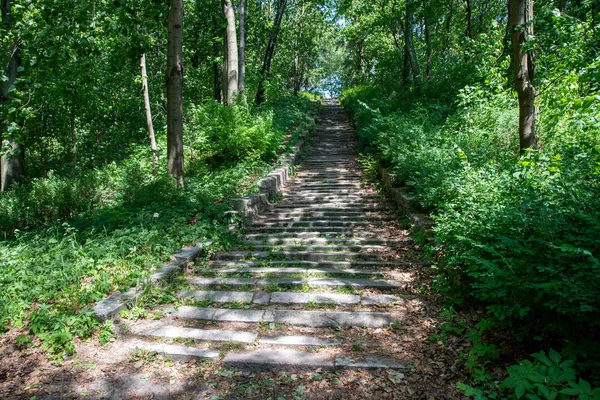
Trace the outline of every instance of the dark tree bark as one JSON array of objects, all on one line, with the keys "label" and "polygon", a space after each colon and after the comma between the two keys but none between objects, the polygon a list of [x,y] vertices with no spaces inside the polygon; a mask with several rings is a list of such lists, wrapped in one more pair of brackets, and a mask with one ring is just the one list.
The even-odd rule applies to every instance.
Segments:
[{"label": "dark tree bark", "polygon": [[265,101],[265,80],[267,79],[270,69],[271,62],[275,51],[277,37],[279,32],[281,23],[285,10],[287,0],[278,0],[274,26],[269,39],[262,68],[261,67],[260,79],[256,96],[256,104],[259,105]]},{"label": "dark tree bark", "polygon": [[433,56],[432,55],[430,27],[429,10],[427,0],[423,0],[424,18],[424,31],[426,46],[426,64],[425,79],[430,80],[432,77],[431,64]]},{"label": "dark tree bark", "polygon": [[147,126],[148,130],[148,134],[150,141],[152,153],[152,164],[154,169],[158,168],[157,167],[157,148],[153,126],[152,116],[150,104],[149,93],[147,79],[146,62],[146,58],[145,54],[142,54],[140,63],[142,79],[142,89],[143,93],[145,110]]},{"label": "dark tree bark", "polygon": [[183,126],[183,53],[182,49],[183,41],[183,0],[170,0],[170,11],[168,21],[167,70],[166,78],[167,94],[167,132],[168,166],[169,171],[182,187],[184,182]]},{"label": "dark tree bark", "polygon": [[238,90],[238,53],[236,31],[234,10],[231,0],[222,0],[223,11],[227,22],[226,33],[226,39],[225,43],[227,55],[225,65],[225,99],[227,104],[230,105],[233,103],[236,94]]},{"label": "dark tree bark", "polygon": [[529,36],[533,34],[533,0],[509,0],[509,19],[513,51],[514,77],[516,90],[518,95],[519,105],[519,128],[520,148],[521,154],[528,148],[537,148],[537,141],[535,133],[535,126],[536,108],[535,104],[536,92],[533,82],[535,71],[535,55],[527,52],[523,50],[523,46],[527,41]]},{"label": "dark tree bark", "polygon": [[[1,157],[0,162],[0,191],[6,191],[13,185],[21,181],[25,171],[25,147],[20,143],[12,135],[7,138],[10,149],[8,154]],[[8,79],[2,82],[0,93],[0,104],[4,103],[10,100],[9,95],[9,91],[17,78],[18,74],[18,69],[21,64],[21,43],[16,41],[12,46],[9,59],[4,70],[4,74]],[[11,0],[1,0],[0,5],[2,17],[2,23],[7,30],[11,29],[13,23],[13,19],[11,13]],[[7,128],[8,122],[3,120],[0,124]]]},{"label": "dark tree bark", "polygon": [[410,71],[407,76],[405,71],[404,74],[405,82],[410,81],[409,76],[414,81],[418,80],[420,74],[420,70],[417,55],[415,50],[413,38],[414,16],[413,5],[407,2],[406,7],[406,12],[403,30],[405,42],[405,49],[404,60],[405,70],[408,66]]},{"label": "dark tree bark", "polygon": [[466,27],[465,36],[471,39],[473,38],[472,19],[472,9],[471,0],[466,0]]},{"label": "dark tree bark", "polygon": [[246,8],[246,0],[240,0],[239,11],[239,48],[238,52],[239,60],[239,65],[238,69],[239,73],[238,80],[238,90],[242,103],[246,105],[245,76],[245,30]]},{"label": "dark tree bark", "polygon": [[[213,47],[213,97],[216,102],[222,103],[222,93],[221,66],[218,59],[221,54],[221,46],[218,41],[214,40],[212,45]],[[212,19],[215,32],[219,32],[219,24],[217,18],[213,15]]]}]

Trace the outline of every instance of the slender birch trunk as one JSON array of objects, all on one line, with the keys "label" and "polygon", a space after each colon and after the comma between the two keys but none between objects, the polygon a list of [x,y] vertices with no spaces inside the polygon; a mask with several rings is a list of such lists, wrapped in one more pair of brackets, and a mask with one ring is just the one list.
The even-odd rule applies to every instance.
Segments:
[{"label": "slender birch trunk", "polygon": [[145,54],[142,54],[140,63],[142,80],[142,89],[143,93],[145,110],[148,132],[152,153],[152,163],[153,169],[157,169],[157,148],[153,126],[152,116],[150,104],[148,84],[147,81],[146,58]]}]

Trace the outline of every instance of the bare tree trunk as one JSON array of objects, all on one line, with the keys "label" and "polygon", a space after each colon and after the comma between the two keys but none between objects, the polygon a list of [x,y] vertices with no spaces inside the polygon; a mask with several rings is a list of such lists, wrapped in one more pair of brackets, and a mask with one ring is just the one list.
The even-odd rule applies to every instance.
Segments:
[{"label": "bare tree trunk", "polygon": [[152,116],[150,104],[148,84],[147,82],[146,59],[145,54],[142,54],[140,63],[142,79],[142,87],[146,117],[147,124],[152,153],[152,163],[153,169],[157,169],[157,148],[153,126]]},{"label": "bare tree trunk", "polygon": [[239,65],[238,72],[239,70],[238,89],[243,105],[247,105],[245,86],[245,29],[246,7],[246,0],[240,0],[239,11]]},{"label": "bare tree trunk", "polygon": [[432,53],[431,42],[430,27],[429,10],[427,0],[423,0],[424,18],[424,30],[426,46],[426,66],[425,79],[430,80],[432,77],[431,65],[432,59]]},{"label": "bare tree trunk", "polygon": [[467,24],[465,34],[469,39],[473,39],[472,24],[472,9],[471,0],[466,0],[466,22]]},{"label": "bare tree trunk", "polygon": [[299,57],[300,58],[298,54],[295,55],[294,64],[294,69],[293,90],[293,95],[297,97],[301,87],[301,82],[300,61]]},{"label": "bare tree trunk", "polygon": [[183,186],[184,182],[183,126],[183,54],[182,50],[183,40],[183,0],[170,0],[170,11],[168,21],[167,70],[166,78],[167,94],[167,136],[168,158],[168,169],[171,174],[177,181],[179,185]]},{"label": "bare tree trunk", "polygon": [[265,86],[264,88],[265,81],[269,73],[272,59],[275,49],[277,36],[279,32],[282,19],[287,2],[287,0],[278,0],[277,10],[276,13],[274,27],[269,39],[261,72],[261,76],[258,87],[256,98],[256,104],[259,105],[265,101]]},{"label": "bare tree trunk", "polygon": [[235,18],[234,10],[231,0],[222,0],[223,10],[227,21],[226,36],[227,59],[226,62],[226,100],[228,105],[231,105],[235,99],[235,96],[238,90],[238,53],[236,33]]},{"label": "bare tree trunk", "polygon": [[[219,42],[213,40],[213,97],[217,102],[222,103],[222,90],[221,67],[217,61],[220,54],[221,48]],[[218,23],[217,19],[213,15],[213,23],[215,27],[215,30],[218,30]]]},{"label": "bare tree trunk", "polygon": [[412,5],[407,3],[406,6],[406,15],[404,28],[405,48],[405,66],[408,60],[410,64],[410,72],[412,76],[412,80],[414,81],[418,79],[420,75],[420,71],[416,52],[414,46],[413,36],[414,16]]},{"label": "bare tree trunk", "polygon": [[227,34],[226,29],[223,33],[223,46],[222,48],[223,62],[221,66],[221,95],[223,104],[229,104],[228,93],[228,53],[227,38]]},{"label": "bare tree trunk", "polygon": [[535,69],[534,61],[536,56],[532,53],[528,53],[523,50],[523,46],[527,41],[529,36],[533,34],[533,0],[509,0],[509,21],[511,29],[511,33],[514,61],[514,71],[515,87],[518,95],[519,105],[519,127],[520,149],[522,154],[526,148],[537,148],[537,140],[535,134],[535,126],[536,108],[535,103],[536,91],[532,82],[534,77]]},{"label": "bare tree trunk", "polygon": [[[24,146],[16,141],[12,135],[7,138],[10,149],[8,154],[1,157],[0,162],[0,191],[6,191],[14,184],[20,182],[25,172],[25,150]],[[17,77],[19,68],[21,64],[21,44],[17,41],[13,45],[9,60],[3,72],[8,79],[2,82],[0,94],[0,104],[7,102],[9,98],[8,94]],[[11,29],[13,21],[11,13],[11,4],[10,0],[1,0],[0,5],[2,19],[2,23],[7,30]],[[3,129],[7,129],[8,121],[1,121],[0,125]]]}]

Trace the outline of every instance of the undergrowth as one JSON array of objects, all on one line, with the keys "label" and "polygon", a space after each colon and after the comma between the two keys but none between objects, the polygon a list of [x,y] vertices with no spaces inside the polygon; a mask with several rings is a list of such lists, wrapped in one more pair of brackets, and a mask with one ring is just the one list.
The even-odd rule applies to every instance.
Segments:
[{"label": "undergrowth", "polygon": [[[12,328],[23,328],[42,339],[50,353],[58,359],[75,351],[72,342],[75,337],[87,338],[100,327],[90,306],[109,293],[139,285],[150,272],[168,260],[170,255],[183,246],[210,238],[216,239],[216,247],[225,246],[229,238],[223,233],[229,221],[223,214],[228,208],[226,198],[256,191],[255,181],[270,170],[278,152],[285,151],[282,147],[285,136],[310,127],[311,115],[319,106],[305,99],[282,97],[276,103],[259,111],[227,110],[222,106],[212,104],[204,107],[213,110],[221,108],[221,117],[233,113],[239,124],[222,126],[227,135],[206,132],[191,122],[187,130],[188,144],[186,148],[186,189],[179,190],[171,177],[165,173],[152,171],[150,152],[145,148],[136,148],[131,157],[120,164],[112,163],[102,168],[73,176],[48,174],[46,178],[31,180],[0,196],[0,228],[5,238],[0,244],[0,332]],[[219,163],[213,163],[214,155],[193,155],[195,144],[200,142],[210,136],[214,147],[223,149],[232,141],[248,141],[236,154],[221,154]],[[105,342],[111,339],[111,328],[105,325],[100,332],[100,341]],[[200,118],[196,107],[188,116],[192,120]],[[159,141],[162,150],[167,145]],[[210,116],[202,114],[203,121]]]}]

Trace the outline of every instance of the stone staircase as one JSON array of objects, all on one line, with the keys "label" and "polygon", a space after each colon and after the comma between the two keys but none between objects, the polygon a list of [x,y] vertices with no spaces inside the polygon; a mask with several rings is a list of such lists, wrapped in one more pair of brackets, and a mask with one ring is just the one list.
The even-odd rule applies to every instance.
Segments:
[{"label": "stone staircase", "polygon": [[186,290],[179,291],[180,305],[165,307],[157,311],[160,319],[135,322],[127,326],[124,341],[128,347],[158,352],[175,360],[208,359],[233,367],[261,369],[407,368],[395,355],[405,318],[420,302],[416,276],[424,264],[405,230],[398,225],[390,203],[366,183],[356,160],[355,137],[340,105],[330,104],[324,107],[314,143],[302,159],[294,181],[284,189],[282,198],[241,233],[242,244],[239,249],[218,254],[212,260],[196,266],[193,273],[186,274]]}]

